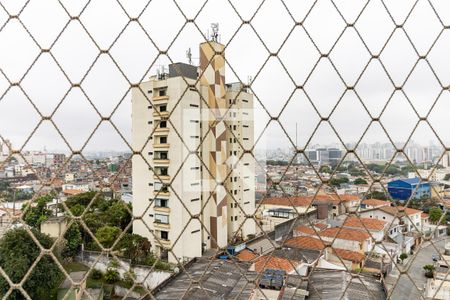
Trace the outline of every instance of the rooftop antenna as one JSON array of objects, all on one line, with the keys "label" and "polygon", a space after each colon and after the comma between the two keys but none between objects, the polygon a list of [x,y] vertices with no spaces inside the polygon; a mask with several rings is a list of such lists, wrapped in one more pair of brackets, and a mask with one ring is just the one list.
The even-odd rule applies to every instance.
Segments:
[{"label": "rooftop antenna", "polygon": [[219,23],[211,23],[211,25],[212,33],[210,37],[211,41],[218,42],[219,33],[218,35],[219,27]]},{"label": "rooftop antenna", "polygon": [[186,52],[186,56],[188,59],[189,64],[192,65],[192,54],[190,46]]}]

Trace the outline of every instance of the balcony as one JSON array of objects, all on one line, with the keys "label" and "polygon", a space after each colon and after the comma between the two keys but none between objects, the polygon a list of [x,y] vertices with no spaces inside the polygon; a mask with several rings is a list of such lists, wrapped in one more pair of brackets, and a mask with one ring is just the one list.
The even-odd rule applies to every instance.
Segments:
[{"label": "balcony", "polygon": [[158,120],[159,119],[164,118],[162,119],[167,119],[169,117],[169,113],[168,111],[160,112],[155,112],[157,111],[153,112],[153,115],[154,119]]},{"label": "balcony", "polygon": [[154,165],[157,166],[163,165],[164,166],[168,166],[170,164],[170,160],[168,159],[154,158],[153,161]]},{"label": "balcony", "polygon": [[153,143],[153,148],[156,149],[167,149],[171,146],[170,145],[169,143],[155,143],[154,145]]},{"label": "balcony", "polygon": [[171,241],[169,240],[167,240],[159,238],[158,240],[159,240],[160,245],[164,246],[163,247],[167,249],[171,248]]},{"label": "balcony", "polygon": [[169,96],[167,95],[163,95],[165,96],[155,96],[151,99],[155,102],[160,102],[167,101],[169,100]]},{"label": "balcony", "polygon": [[170,211],[171,211],[169,207],[155,206],[154,205],[153,210],[156,212],[166,213],[170,213]]},{"label": "balcony", "polygon": [[168,223],[163,223],[157,220],[156,219],[153,223],[155,228],[160,229],[170,229],[170,224]]},{"label": "balcony", "polygon": [[154,175],[154,180],[158,181],[160,180],[164,183],[169,183],[171,179],[172,178],[168,175]]},{"label": "balcony", "polygon": [[170,197],[170,191],[168,190],[162,190],[156,191],[155,189],[154,194],[154,196],[161,197]]},{"label": "balcony", "polygon": [[168,134],[170,130],[169,131],[169,127],[161,128],[160,129],[159,127],[154,130],[154,135],[162,134],[166,135]]}]

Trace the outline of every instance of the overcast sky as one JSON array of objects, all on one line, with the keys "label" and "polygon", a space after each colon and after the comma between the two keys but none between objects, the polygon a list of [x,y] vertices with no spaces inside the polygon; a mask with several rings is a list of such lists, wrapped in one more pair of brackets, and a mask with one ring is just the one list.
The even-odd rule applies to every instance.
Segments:
[{"label": "overcast sky", "polygon": [[[186,51],[191,47],[195,64],[198,58],[198,43],[203,42],[212,22],[219,22],[221,43],[226,44],[226,82],[253,80],[252,87],[256,98],[257,118],[255,136],[259,135],[270,119],[263,107],[273,116],[277,116],[290,99],[279,119],[294,142],[303,148],[319,122],[320,116],[328,118],[345,143],[358,141],[370,123],[371,117],[362,106],[361,99],[371,115],[379,118],[394,141],[403,142],[408,138],[419,120],[418,115],[426,118],[434,102],[438,99],[428,119],[444,143],[450,147],[449,123],[450,99],[449,91],[442,92],[441,85],[450,86],[450,30],[442,31],[443,25],[450,25],[450,2],[434,1],[419,0],[405,23],[406,17],[416,1],[385,0],[390,16],[380,0],[362,1],[335,0],[339,13],[329,0],[308,1],[286,0],[265,0],[250,25],[244,25],[237,31],[243,20],[250,20],[262,1],[210,0],[203,6],[205,0],[176,0],[186,16],[183,16],[172,0],[145,0],[121,1],[123,10],[116,1],[94,0],[81,13],[80,20],[89,33],[90,37],[77,20],[69,21],[69,14],[78,16],[87,1],[63,0],[65,10],[56,0],[32,1],[22,10],[25,1],[2,0],[0,10],[0,135],[12,141],[15,149],[21,147],[40,121],[39,111],[43,116],[50,116],[74,149],[79,149],[86,141],[103,116],[109,116],[125,139],[131,144],[131,106],[129,85],[144,80],[161,66],[173,62],[187,62]],[[102,123],[87,145],[86,150],[124,150],[128,147],[110,124]],[[50,122],[44,121],[24,148],[68,150],[63,141]],[[278,123],[272,123],[264,135],[264,148],[286,147],[290,145]],[[327,145],[339,142],[329,123],[322,122],[310,143]],[[439,143],[428,124],[422,121],[411,139],[424,144]],[[381,126],[375,122],[368,130],[362,142],[389,142]],[[21,87],[36,106],[32,105],[19,87],[13,87],[5,94],[10,84],[4,75],[12,82],[21,82]],[[107,54],[99,55],[99,48],[110,49],[110,53],[123,72],[119,72],[112,59]],[[34,42],[18,20],[7,16],[20,14],[20,20],[34,37]],[[129,23],[129,17],[138,19],[153,43],[136,22]],[[355,86],[354,90],[347,91],[334,111],[334,107],[346,90],[346,86]],[[159,56],[155,45],[162,50],[168,49],[168,56]],[[396,24],[403,24],[408,35],[399,27],[391,37]],[[71,83],[81,83],[82,89],[71,88]],[[195,24],[185,24],[185,18],[195,19]],[[49,49],[51,53],[40,53],[39,47]],[[394,93],[394,84],[405,88]],[[269,57],[269,52],[279,53],[278,57]],[[304,86],[304,90],[295,90],[295,85]],[[295,21],[303,23],[304,27],[295,26]],[[393,93],[390,104],[383,108]],[[94,110],[86,94],[98,110]],[[406,94],[416,110],[409,105]],[[372,54],[381,58],[371,60]],[[419,55],[428,59],[418,61]],[[321,58],[319,53],[330,54]],[[356,25],[346,28],[346,23]],[[438,41],[430,48],[439,35]]]}]

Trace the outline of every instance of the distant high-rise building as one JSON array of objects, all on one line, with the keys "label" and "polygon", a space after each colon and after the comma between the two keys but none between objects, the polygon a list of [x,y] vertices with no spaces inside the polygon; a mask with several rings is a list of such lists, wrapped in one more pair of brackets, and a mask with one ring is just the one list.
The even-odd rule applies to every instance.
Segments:
[{"label": "distant high-rise building", "polygon": [[[250,153],[244,153],[244,149],[251,149],[254,142],[253,95],[240,84],[225,84],[225,68],[224,45],[212,41],[200,44],[200,67],[182,63],[170,64],[168,73],[162,72],[132,90],[132,120],[133,146],[136,151],[142,150],[142,157],[134,155],[132,164],[133,182],[133,213],[135,217],[143,217],[133,222],[133,232],[150,239],[154,252],[172,262],[201,256],[205,249],[225,247],[234,236],[242,238],[255,234],[256,225],[252,219],[246,219],[246,215],[251,215],[255,209],[255,190],[254,161]],[[168,254],[166,249],[173,249]]]}]

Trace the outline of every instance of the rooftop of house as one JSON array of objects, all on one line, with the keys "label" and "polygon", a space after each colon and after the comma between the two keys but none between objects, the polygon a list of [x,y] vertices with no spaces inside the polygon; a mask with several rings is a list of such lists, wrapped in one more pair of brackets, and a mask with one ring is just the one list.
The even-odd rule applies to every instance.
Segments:
[{"label": "rooftop of house", "polygon": [[276,257],[272,255],[263,255],[256,260],[254,264],[254,270],[259,273],[267,269],[283,270],[287,273],[290,273],[294,271],[299,262],[297,261],[286,259],[287,258]]},{"label": "rooftop of house", "polygon": [[351,274],[345,271],[319,269],[315,269],[310,275],[308,289],[310,293],[308,299],[309,300],[327,299],[330,300],[345,299],[349,300],[372,299],[386,299],[386,294],[382,283],[376,278],[372,276],[358,275]]},{"label": "rooftop of house", "polygon": [[241,251],[236,255],[236,258],[240,261],[246,262],[251,261],[258,257],[258,255],[251,251],[247,249],[245,249]]},{"label": "rooftop of house", "polygon": [[370,218],[356,217],[348,217],[345,221],[343,225],[344,227],[348,227],[361,229],[366,230],[364,229],[378,231],[384,230],[384,229],[388,223],[384,221]]},{"label": "rooftop of house", "polygon": [[313,250],[321,250],[325,248],[325,246],[324,242],[317,238],[308,236],[297,236],[299,237],[294,237],[287,240],[284,244],[284,246],[294,248]]},{"label": "rooftop of house", "polygon": [[387,201],[385,201],[377,199],[364,199],[366,200],[362,200],[361,204],[364,204],[370,206],[390,206],[391,204],[391,202]]},{"label": "rooftop of house", "polygon": [[392,206],[384,206],[379,208],[377,208],[384,212],[394,216],[402,216],[406,214],[408,215],[412,215],[420,213],[423,211],[419,210],[401,206],[394,207]]},{"label": "rooftop of house", "polygon": [[299,225],[301,226],[296,227],[294,231],[296,232],[305,234],[310,235],[317,235],[317,233],[315,233],[320,231],[320,228],[318,231],[317,229],[315,230],[312,228],[308,226],[304,225]]},{"label": "rooftop of house", "polygon": [[357,241],[361,242],[370,238],[370,236],[367,232],[359,230],[344,228],[335,227],[333,228],[328,228],[318,234],[322,237],[336,238],[346,240]]},{"label": "rooftop of house", "polygon": [[333,253],[337,256],[341,258],[343,260],[348,260],[354,262],[359,263],[363,261],[365,257],[365,255],[359,252],[347,250],[345,249],[333,248]]},{"label": "rooftop of house", "polygon": [[[201,258],[186,267],[186,272],[183,271],[164,286],[154,291],[154,297],[158,299],[231,299],[248,300],[255,286],[247,282],[255,279],[259,275],[255,272],[248,272],[249,263],[227,260],[220,260],[213,258]],[[192,285],[193,280],[198,281],[199,284]]]}]

